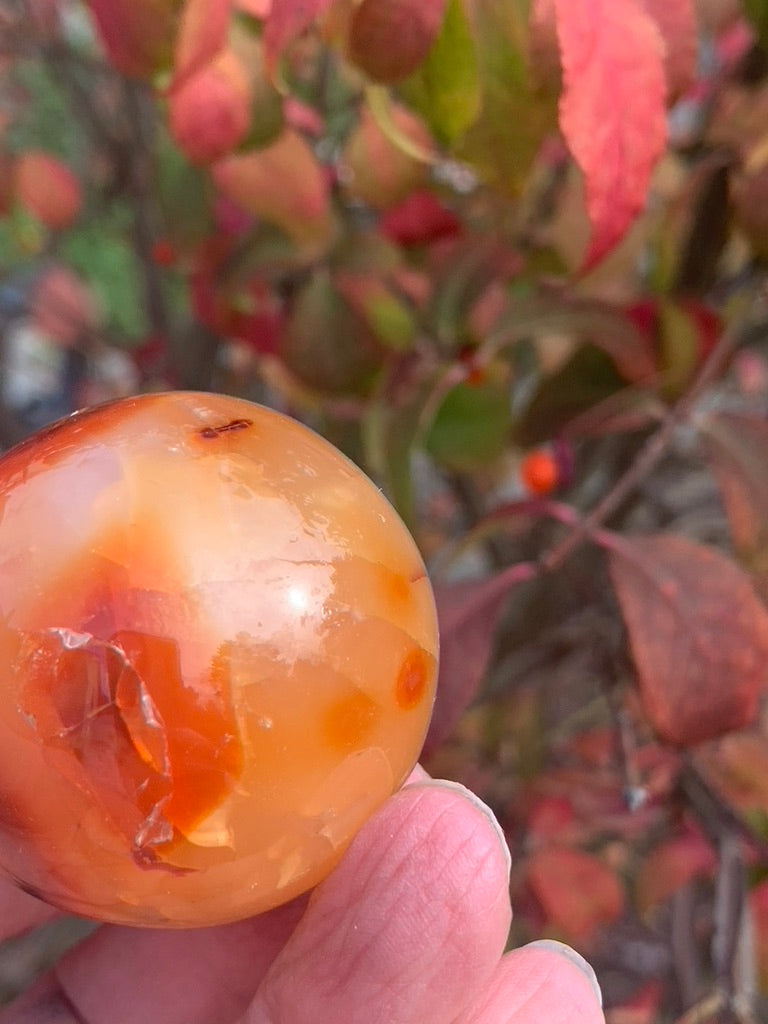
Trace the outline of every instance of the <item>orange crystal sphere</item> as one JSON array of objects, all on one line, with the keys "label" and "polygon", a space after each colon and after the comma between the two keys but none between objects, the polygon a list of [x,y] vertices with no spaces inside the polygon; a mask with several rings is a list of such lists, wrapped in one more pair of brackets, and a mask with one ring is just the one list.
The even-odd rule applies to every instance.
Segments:
[{"label": "orange crystal sphere", "polygon": [[29,892],[73,912],[115,922],[159,926],[209,925],[259,913],[313,887],[330,871],[365,820],[402,784],[419,755],[433,702],[437,657],[437,628],[431,589],[417,547],[396,514],[372,483],[326,441],[285,416],[237,398],[182,392],[132,398],[76,414],[33,437],[0,458],[0,867]]}]

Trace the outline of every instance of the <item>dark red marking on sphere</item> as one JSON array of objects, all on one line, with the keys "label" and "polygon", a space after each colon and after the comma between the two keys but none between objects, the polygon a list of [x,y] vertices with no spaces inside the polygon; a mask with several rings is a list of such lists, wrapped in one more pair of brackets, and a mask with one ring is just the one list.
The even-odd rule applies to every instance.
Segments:
[{"label": "dark red marking on sphere", "polygon": [[252,425],[253,421],[249,419],[237,419],[218,426],[207,426],[199,431],[200,436],[206,439],[212,439],[222,434],[246,429]]}]

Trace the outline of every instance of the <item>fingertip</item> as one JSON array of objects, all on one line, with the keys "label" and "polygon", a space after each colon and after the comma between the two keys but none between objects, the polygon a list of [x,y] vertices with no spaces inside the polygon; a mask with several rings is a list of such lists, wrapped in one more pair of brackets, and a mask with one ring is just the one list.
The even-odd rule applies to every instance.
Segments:
[{"label": "fingertip", "polygon": [[563,944],[549,940],[542,940],[505,954],[482,997],[469,1012],[459,1018],[455,1024],[539,1024],[544,1019],[550,1024],[604,1024],[600,989],[593,971],[577,953]]},{"label": "fingertip", "polygon": [[559,941],[548,939],[541,939],[528,944],[524,949],[542,950],[560,957],[581,972],[587,980],[592,989],[593,994],[599,1006],[602,1007],[602,992],[595,971],[585,958],[571,947]]},{"label": "fingertip", "polygon": [[366,823],[332,874],[314,891],[304,918],[273,967],[247,1021],[301,1019],[343,1020],[347,1024],[372,1024],[393,1020],[452,1020],[478,993],[492,975],[504,949],[511,916],[507,875],[508,855],[499,829],[489,810],[461,786],[429,780],[409,783]]}]

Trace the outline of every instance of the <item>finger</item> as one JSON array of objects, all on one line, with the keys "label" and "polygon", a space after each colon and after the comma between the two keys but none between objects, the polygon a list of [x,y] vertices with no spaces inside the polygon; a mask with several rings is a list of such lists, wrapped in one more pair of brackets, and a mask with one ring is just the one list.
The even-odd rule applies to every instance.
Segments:
[{"label": "finger", "polygon": [[0,1016],[0,1024],[141,1024],[157,1019],[165,1024],[230,1024],[241,1016],[268,968],[301,916],[306,901],[300,899],[275,911],[236,924],[205,929],[175,930],[146,930],[106,925],[64,957],[52,972],[30,992]]},{"label": "finger", "polygon": [[409,786],[432,781],[432,778],[428,773],[420,764],[416,764],[404,784],[404,786]]},{"label": "finger", "polygon": [[25,893],[9,882],[0,878],[0,941],[7,939],[57,916],[60,912],[32,896]]},{"label": "finger", "polygon": [[361,830],[337,869],[314,893],[302,922],[270,970],[243,1024],[303,1024],[307,1021],[342,1021],[346,1024],[382,1024],[393,1021],[417,1021],[421,1024],[449,1024],[490,978],[501,956],[510,923],[508,888],[509,857],[503,837],[488,808],[457,784],[431,782],[410,785],[392,798]]},{"label": "finger", "polygon": [[473,1008],[461,1016],[455,1024],[539,1024],[542,1020],[552,1024],[603,1024],[604,1018],[601,1008],[600,991],[593,971],[579,955],[560,943],[541,940],[505,955],[486,990]]}]

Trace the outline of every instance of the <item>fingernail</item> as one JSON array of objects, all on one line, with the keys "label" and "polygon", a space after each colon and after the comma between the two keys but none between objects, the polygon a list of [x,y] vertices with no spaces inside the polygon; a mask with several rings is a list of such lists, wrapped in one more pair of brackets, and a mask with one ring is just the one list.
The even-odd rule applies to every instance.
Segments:
[{"label": "fingernail", "polygon": [[582,956],[573,949],[565,944],[554,940],[544,939],[534,941],[528,944],[527,948],[536,948],[545,950],[566,959],[583,973],[588,980],[599,1004],[602,1008],[602,993],[594,969]]},{"label": "fingernail", "polygon": [[505,834],[494,813],[489,806],[482,801],[476,794],[462,784],[449,780],[433,779],[421,784],[452,790],[460,795],[484,815],[496,834],[507,865],[507,878],[511,876],[511,855]]}]

